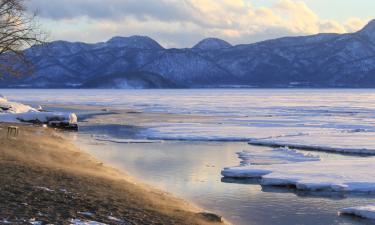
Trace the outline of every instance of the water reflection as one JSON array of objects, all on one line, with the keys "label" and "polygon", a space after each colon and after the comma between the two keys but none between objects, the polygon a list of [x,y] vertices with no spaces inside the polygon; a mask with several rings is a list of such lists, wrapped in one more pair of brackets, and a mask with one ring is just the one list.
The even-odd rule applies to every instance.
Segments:
[{"label": "water reflection", "polygon": [[[209,210],[222,215],[235,224],[272,225],[301,224],[305,225],[328,224],[342,225],[375,224],[370,221],[336,215],[341,208],[374,203],[374,196],[338,195],[331,193],[312,193],[277,187],[263,187],[259,185],[259,180],[254,179],[248,180],[223,179],[220,175],[221,168],[230,165],[238,165],[239,161],[235,154],[241,149],[252,152],[272,151],[271,147],[267,148],[250,146],[245,143],[193,142],[171,142],[128,145],[124,144],[108,143],[104,145],[97,145],[97,142],[90,139],[89,135],[80,133],[77,141],[98,158],[115,166],[148,183],[192,201],[196,204]],[[321,158],[334,157],[348,157],[344,156],[331,155],[327,153],[317,153]]]}]

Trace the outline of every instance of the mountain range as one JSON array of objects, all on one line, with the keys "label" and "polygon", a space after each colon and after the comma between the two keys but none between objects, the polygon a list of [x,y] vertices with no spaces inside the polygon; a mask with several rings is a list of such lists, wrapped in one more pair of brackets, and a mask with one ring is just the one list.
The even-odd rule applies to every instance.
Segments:
[{"label": "mountain range", "polygon": [[77,42],[55,41],[43,46],[35,46],[25,50],[25,56],[34,66],[32,74],[19,77],[3,76],[0,82],[0,87],[27,88],[194,88],[227,87],[262,87],[266,88],[291,87],[329,88],[334,87],[362,88],[375,87],[375,19],[358,32],[344,34],[326,33],[308,36],[288,37],[264,41],[251,44],[232,45],[225,41],[215,38],[204,39],[192,48],[176,49],[166,49],[154,40],[146,36],[115,37],[106,42],[91,44]]}]

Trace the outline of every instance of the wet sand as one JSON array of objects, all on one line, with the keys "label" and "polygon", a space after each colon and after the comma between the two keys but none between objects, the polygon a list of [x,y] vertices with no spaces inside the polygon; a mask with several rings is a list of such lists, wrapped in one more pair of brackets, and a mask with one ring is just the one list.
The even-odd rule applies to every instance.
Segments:
[{"label": "wet sand", "polygon": [[199,209],[169,194],[139,183],[132,178],[124,175],[118,171],[103,164],[94,158],[80,150],[63,138],[54,130],[45,128],[29,126],[20,126],[20,134],[16,137],[8,137],[6,128],[10,124],[0,124],[0,221],[4,220],[9,221],[13,224],[25,224],[32,219],[46,223],[63,224],[70,224],[71,219],[91,220],[109,224],[221,224],[221,218],[215,215],[204,213]]}]

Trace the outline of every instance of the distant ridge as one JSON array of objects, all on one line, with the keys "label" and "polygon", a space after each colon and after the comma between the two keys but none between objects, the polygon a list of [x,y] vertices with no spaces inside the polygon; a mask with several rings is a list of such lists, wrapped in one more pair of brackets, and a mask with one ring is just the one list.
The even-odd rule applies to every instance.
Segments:
[{"label": "distant ridge", "polygon": [[319,88],[362,88],[375,87],[375,20],[371,20],[361,31],[345,34],[319,34],[307,36],[279,38],[252,44],[232,45],[223,40],[215,38],[208,38],[201,41],[192,48],[176,49],[166,49],[154,40],[146,36],[114,37],[106,42],[91,44],[77,42],[55,41],[46,46],[35,46],[25,51],[28,60],[34,63],[35,67],[32,76],[25,76],[18,78],[4,76],[0,83],[0,87],[45,88],[194,88],[217,87],[262,87],[277,88],[296,87]]},{"label": "distant ridge", "polygon": [[193,49],[208,50],[216,50],[228,48],[232,47],[232,45],[225,41],[217,38],[207,38],[201,41],[193,47]]},{"label": "distant ridge", "polygon": [[157,42],[149,37],[145,36],[132,36],[128,37],[114,37],[110,39],[107,43],[108,46],[115,47],[126,47],[131,48],[150,49],[163,49],[163,47]]}]

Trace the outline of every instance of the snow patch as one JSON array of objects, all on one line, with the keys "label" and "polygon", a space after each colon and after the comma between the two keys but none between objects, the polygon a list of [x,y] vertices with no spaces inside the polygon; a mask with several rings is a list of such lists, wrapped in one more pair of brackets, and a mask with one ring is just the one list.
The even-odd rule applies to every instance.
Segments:
[{"label": "snow patch", "polygon": [[0,96],[0,113],[23,113],[32,112],[36,112],[38,111],[30,106],[19,103],[13,102],[9,102],[4,96]]}]

